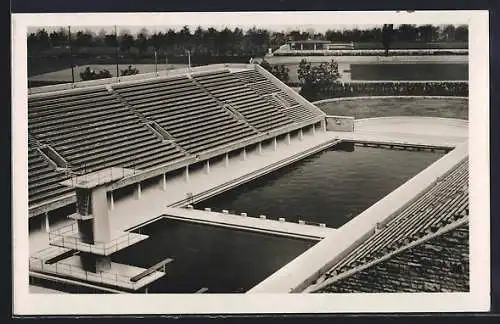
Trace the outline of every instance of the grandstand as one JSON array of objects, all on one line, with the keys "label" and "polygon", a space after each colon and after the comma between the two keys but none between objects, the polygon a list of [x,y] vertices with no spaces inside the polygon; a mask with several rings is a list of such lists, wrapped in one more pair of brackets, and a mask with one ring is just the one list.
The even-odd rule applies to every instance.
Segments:
[{"label": "grandstand", "polygon": [[[325,114],[297,94],[275,80],[269,80],[259,72],[243,65],[232,69],[221,66],[211,67],[208,72],[204,67],[177,75],[139,79],[130,78],[119,83],[102,84],[79,88],[37,93],[29,94],[28,103],[29,160],[30,218],[75,201],[70,189],[57,184],[72,174],[83,174],[117,166],[134,170],[138,174],[164,167],[178,169],[200,160],[200,154],[208,154],[207,158],[227,153],[235,143],[244,142],[243,146],[248,145],[320,122]],[[240,78],[248,72],[267,80],[268,88],[257,90]],[[266,97],[276,97],[278,101],[267,100]],[[165,171],[160,171],[150,177],[160,174]]]},{"label": "grandstand", "polygon": [[[132,172],[116,182],[111,190],[119,191],[136,184],[140,195],[141,182],[156,181],[179,171],[188,172],[189,167],[205,162],[208,168],[210,159],[225,158],[242,150],[245,157],[246,148],[272,140],[282,137],[290,138],[295,133],[302,140],[302,131],[310,129],[314,133],[318,125],[327,131],[327,115],[258,65],[233,64],[208,66],[165,73],[86,82],[74,85],[60,85],[32,91],[28,98],[29,217],[33,219],[45,217],[47,226],[54,210],[76,203],[75,189],[60,183],[77,175],[83,175],[113,168],[122,168]],[[344,254],[320,274],[303,291],[312,292],[464,291],[468,290],[468,158],[465,157],[405,207],[378,223],[372,235],[356,241]],[[347,96],[365,91],[370,95],[414,92],[435,95],[467,95],[467,83],[388,83],[345,84],[336,96]],[[183,200],[174,206],[187,205],[189,200]],[[339,128],[345,125],[337,118]],[[402,270],[412,276],[401,276]]]}]

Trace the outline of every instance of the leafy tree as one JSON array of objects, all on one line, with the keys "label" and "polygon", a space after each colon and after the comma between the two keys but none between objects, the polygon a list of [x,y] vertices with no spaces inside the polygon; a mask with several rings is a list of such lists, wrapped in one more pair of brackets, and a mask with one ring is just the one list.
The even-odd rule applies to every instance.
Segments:
[{"label": "leafy tree", "polygon": [[100,71],[96,73],[95,71],[90,69],[90,67],[86,67],[86,69],[82,72],[80,74],[81,79],[84,81],[90,80],[94,80],[108,78],[112,77],[111,73],[109,71],[105,69]]},{"label": "leafy tree", "polygon": [[446,41],[455,39],[455,26],[453,25],[446,25],[440,30],[441,38],[442,40]]},{"label": "leafy tree", "polygon": [[78,31],[75,36],[73,43],[75,47],[87,47],[93,45],[93,41],[94,37],[92,33],[89,31]]},{"label": "leafy tree", "polygon": [[134,37],[131,35],[130,34],[128,30],[124,30],[120,33],[119,40],[119,44],[121,49],[125,51],[130,52],[130,49],[134,46],[135,40],[134,42]]},{"label": "leafy tree", "polygon": [[417,31],[416,25],[407,24],[403,24],[401,25],[400,25],[397,31],[397,36],[398,40],[403,41],[413,41],[417,40],[418,36],[418,29]]},{"label": "leafy tree", "polygon": [[468,40],[468,26],[466,25],[459,25],[461,26],[457,26],[455,30],[455,40],[458,41],[462,41],[467,42]]},{"label": "leafy tree", "polygon": [[385,56],[388,56],[389,54],[390,45],[391,45],[393,38],[393,24],[384,24],[382,30],[382,44],[384,48],[385,52]]},{"label": "leafy tree", "polygon": [[65,30],[66,29],[61,28],[57,31],[53,31],[49,36],[50,38],[50,42],[51,46],[66,46],[68,43],[68,36]]},{"label": "leafy tree", "polygon": [[330,89],[336,86],[340,76],[338,69],[338,63],[333,60],[330,62],[325,62],[315,66],[313,66],[307,60],[303,59],[300,63],[298,69],[298,78],[301,84],[301,95],[310,100],[315,100],[323,97],[325,93],[328,93]]},{"label": "leafy tree", "polygon": [[266,60],[262,60],[260,64],[260,65],[275,76],[280,80],[286,84],[289,80],[289,68],[287,67],[283,64],[279,64],[273,65],[269,64]]},{"label": "leafy tree", "polygon": [[437,27],[432,25],[427,24],[422,26],[418,27],[418,30],[419,40],[426,42],[430,42],[437,39],[438,31]]},{"label": "leafy tree", "polygon": [[48,34],[46,30],[44,29],[40,29],[42,30],[38,30],[35,37],[36,37],[37,41],[39,47],[43,49],[51,47],[50,46],[50,39]]},{"label": "leafy tree", "polygon": [[136,46],[139,50],[142,53],[146,52],[148,48],[148,40],[150,37],[147,29],[146,28],[142,28],[136,38],[135,44]]},{"label": "leafy tree", "polygon": [[120,75],[123,76],[139,74],[139,70],[136,68],[132,68],[132,67],[130,64],[127,69],[120,70]]}]

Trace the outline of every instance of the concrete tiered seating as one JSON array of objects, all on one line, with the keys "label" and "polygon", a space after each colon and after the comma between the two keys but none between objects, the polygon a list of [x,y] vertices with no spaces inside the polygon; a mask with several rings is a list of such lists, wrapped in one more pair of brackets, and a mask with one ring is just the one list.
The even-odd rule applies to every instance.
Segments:
[{"label": "concrete tiered seating", "polygon": [[258,134],[243,121],[236,118],[224,108],[214,99],[187,77],[176,77],[176,78],[157,80],[139,84],[120,85],[114,86],[114,90],[138,112],[147,118],[156,122],[175,138],[176,143],[191,153],[196,153]]},{"label": "concrete tiered seating", "polygon": [[413,247],[375,265],[340,279],[318,291],[323,293],[327,292],[350,293],[368,292],[372,293],[385,292],[451,292],[469,291],[469,250],[468,223]]},{"label": "concrete tiered seating", "polygon": [[303,106],[292,97],[258,72],[254,70],[246,70],[234,73],[234,75],[263,97],[269,102],[279,108],[283,112],[294,120],[297,121],[303,121],[318,117],[318,112]]},{"label": "concrete tiered seating", "polygon": [[145,169],[161,165],[186,155],[172,144],[161,140],[150,131],[130,109],[111,93],[103,87],[98,89],[70,91],[64,94],[54,94],[50,96],[29,98],[29,129],[35,138],[44,144],[48,144],[67,161],[73,171],[81,171],[90,172],[113,166],[118,166],[128,168]]},{"label": "concrete tiered seating", "polygon": [[386,255],[399,249],[419,239],[436,232],[441,228],[468,216],[468,160],[466,159],[413,203],[401,212],[378,231],[346,256],[327,272],[327,276],[335,276],[381,258]]},{"label": "concrete tiered seating", "polygon": [[239,112],[249,123],[260,131],[265,131],[287,125],[292,124],[293,120],[288,117],[277,108],[265,100],[228,71],[219,71],[195,76],[192,77],[197,81],[215,97],[220,101],[228,104]]},{"label": "concrete tiered seating", "polygon": [[67,179],[68,177],[65,172],[56,171],[56,168],[47,161],[34,146],[32,143],[29,143],[28,152],[28,185],[29,203],[30,205],[39,203],[45,200],[49,200],[65,194],[69,193],[73,190],[68,187],[60,185],[59,182]]}]

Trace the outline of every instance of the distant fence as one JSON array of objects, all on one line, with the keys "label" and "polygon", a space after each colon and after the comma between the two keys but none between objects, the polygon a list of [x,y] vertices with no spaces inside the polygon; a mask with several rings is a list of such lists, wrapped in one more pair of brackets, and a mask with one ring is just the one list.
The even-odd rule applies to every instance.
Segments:
[{"label": "distant fence", "polygon": [[[386,51],[382,49],[352,50],[283,50],[279,49],[272,54],[275,56],[384,56]],[[389,56],[423,56],[446,55],[468,55],[468,49],[416,49],[412,50],[404,49],[389,49]]]}]

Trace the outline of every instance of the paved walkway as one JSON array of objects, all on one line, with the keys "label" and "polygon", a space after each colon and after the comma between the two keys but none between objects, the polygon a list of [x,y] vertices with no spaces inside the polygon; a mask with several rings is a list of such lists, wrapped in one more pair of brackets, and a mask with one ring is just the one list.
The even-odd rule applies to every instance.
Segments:
[{"label": "paved walkway", "polygon": [[210,224],[225,227],[242,229],[252,231],[267,233],[292,237],[315,239],[319,240],[334,233],[336,229],[311,225],[301,224],[270,219],[261,219],[252,214],[253,217],[231,214],[227,214],[218,212],[181,208],[166,208],[164,211],[168,218],[190,221],[200,223]]},{"label": "paved walkway", "polygon": [[336,132],[336,136],[345,139],[364,141],[370,141],[391,142],[395,144],[431,145],[454,147],[468,140],[468,121],[455,119],[426,117],[413,117],[401,116],[399,117],[384,117],[355,120],[355,131],[352,133]]}]

